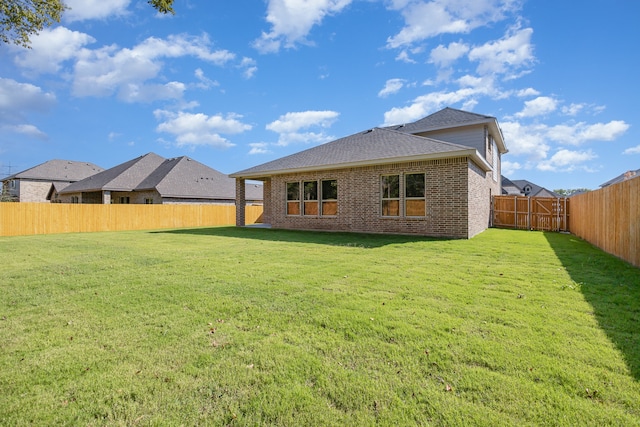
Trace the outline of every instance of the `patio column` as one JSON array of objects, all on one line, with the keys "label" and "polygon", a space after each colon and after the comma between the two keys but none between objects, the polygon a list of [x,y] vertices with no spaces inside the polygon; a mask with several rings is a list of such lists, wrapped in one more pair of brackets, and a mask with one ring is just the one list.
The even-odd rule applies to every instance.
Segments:
[{"label": "patio column", "polygon": [[236,207],[236,226],[241,227],[245,226],[245,218],[246,196],[246,192],[245,179],[240,178],[236,178],[236,201],[235,199]]}]

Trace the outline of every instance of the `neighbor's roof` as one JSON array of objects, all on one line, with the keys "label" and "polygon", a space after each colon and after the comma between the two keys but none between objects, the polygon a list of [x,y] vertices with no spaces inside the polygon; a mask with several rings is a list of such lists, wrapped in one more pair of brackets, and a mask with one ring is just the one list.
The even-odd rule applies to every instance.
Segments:
[{"label": "neighbor's roof", "polygon": [[[166,159],[151,152],[81,181],[70,185],[60,191],[61,194],[94,191],[138,191],[155,190],[164,198],[224,199],[229,200],[235,200],[235,180],[195,160],[185,156]],[[246,184],[246,199],[251,200],[263,200],[262,186]]]},{"label": "neighbor's roof", "polygon": [[9,176],[2,180],[19,179],[27,179],[51,181],[60,181],[73,182],[81,180],[87,177],[103,171],[104,169],[92,163],[66,160],[54,159]]},{"label": "neighbor's roof", "polygon": [[[532,197],[564,197],[552,191],[531,182],[527,180],[513,180],[512,183],[522,190],[523,194]],[[524,191],[527,186],[531,189],[528,192]]]},{"label": "neighbor's roof", "polygon": [[604,183],[599,186],[601,187],[605,187],[610,185],[619,183],[635,177],[640,176],[640,169],[636,170],[630,170]]},{"label": "neighbor's roof", "polygon": [[166,160],[162,157],[153,153],[149,153],[131,160],[77,182],[63,189],[61,193],[71,193],[95,191],[131,191],[135,188],[157,168]]},{"label": "neighbor's roof", "polygon": [[[235,200],[235,180],[222,173],[186,156],[166,160],[142,182],[136,187],[136,191],[155,189],[163,198],[194,198]],[[263,200],[262,186],[246,184],[245,196],[247,200]]]},{"label": "neighbor's roof", "polygon": [[392,129],[407,133],[416,134],[458,127],[482,124],[486,124],[492,129],[492,133],[501,153],[508,153],[502,133],[496,118],[492,116],[483,115],[447,107],[441,110],[414,122],[398,125],[388,127],[388,129]]},{"label": "neighbor's roof", "polygon": [[232,173],[230,177],[257,178],[278,174],[299,172],[313,170],[322,170],[424,160],[459,157],[471,157],[473,161],[485,170],[490,171],[491,167],[483,157],[475,149],[462,145],[445,142],[384,128],[374,128],[318,146],[238,172]]}]

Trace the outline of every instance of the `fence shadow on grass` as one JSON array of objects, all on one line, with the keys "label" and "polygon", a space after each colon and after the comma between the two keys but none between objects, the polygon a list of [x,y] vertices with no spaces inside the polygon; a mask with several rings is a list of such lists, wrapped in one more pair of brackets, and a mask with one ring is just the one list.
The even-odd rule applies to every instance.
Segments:
[{"label": "fence shadow on grass", "polygon": [[381,247],[391,244],[400,244],[424,241],[441,241],[446,239],[416,236],[357,233],[317,231],[285,230],[277,229],[242,227],[235,227],[190,228],[154,231],[151,233],[190,234],[204,236],[214,236],[247,239],[301,243],[320,244],[335,246],[350,246],[364,248],[372,248]]},{"label": "fence shadow on grass", "polygon": [[575,236],[549,232],[544,235],[573,280],[580,288],[587,302],[589,302],[600,327],[607,335],[609,339],[621,352],[633,377],[640,382],[640,270],[624,261],[606,253]]}]

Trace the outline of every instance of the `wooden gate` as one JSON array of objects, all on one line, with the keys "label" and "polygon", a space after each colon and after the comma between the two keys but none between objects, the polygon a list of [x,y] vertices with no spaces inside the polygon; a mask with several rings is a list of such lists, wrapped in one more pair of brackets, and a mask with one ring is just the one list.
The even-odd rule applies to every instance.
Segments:
[{"label": "wooden gate", "polygon": [[537,197],[515,196],[494,196],[492,200],[492,218],[494,227],[547,231],[569,231],[569,198],[563,198]]}]

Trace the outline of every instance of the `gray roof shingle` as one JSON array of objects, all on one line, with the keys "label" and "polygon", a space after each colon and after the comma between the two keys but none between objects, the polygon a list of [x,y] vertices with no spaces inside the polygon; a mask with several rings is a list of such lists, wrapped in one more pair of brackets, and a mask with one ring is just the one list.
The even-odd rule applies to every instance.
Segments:
[{"label": "gray roof shingle", "polygon": [[105,170],[93,163],[55,159],[53,159],[2,179],[4,180],[15,179],[26,179],[52,181],[75,182]]},{"label": "gray roof shingle", "polygon": [[441,129],[479,123],[495,121],[495,117],[455,109],[448,107],[414,122],[396,126],[391,126],[390,128],[404,132],[411,133],[417,133],[430,130]]},{"label": "gray roof shingle", "polygon": [[166,160],[162,157],[153,153],[149,153],[131,160],[72,184],[61,191],[61,194],[94,191],[131,191],[136,187]]},{"label": "gray roof shingle", "polygon": [[[156,190],[164,198],[214,199],[235,200],[235,180],[195,160],[185,156],[166,159],[154,153],[148,153],[78,182],[71,184],[60,191],[60,194],[97,191],[137,191]],[[262,186],[246,183],[246,200],[263,200]]]},{"label": "gray roof shingle", "polygon": [[323,169],[338,168],[435,158],[463,156],[470,156],[478,163],[489,170],[490,166],[479,155],[476,150],[466,146],[445,142],[384,128],[375,128],[355,134],[250,168],[231,174],[230,177],[259,177],[271,174]]}]

